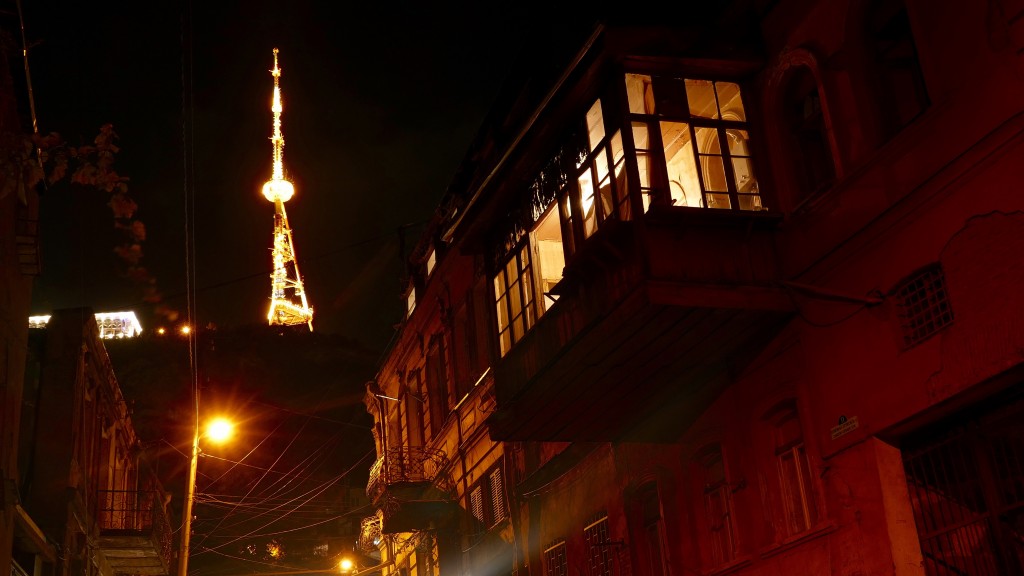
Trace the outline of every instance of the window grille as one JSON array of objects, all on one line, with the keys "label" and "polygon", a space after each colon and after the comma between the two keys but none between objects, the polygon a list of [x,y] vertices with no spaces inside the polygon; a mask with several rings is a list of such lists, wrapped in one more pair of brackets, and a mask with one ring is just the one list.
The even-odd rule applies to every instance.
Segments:
[{"label": "window grille", "polygon": [[927,434],[923,443],[904,450],[903,461],[926,572],[929,576],[960,574],[983,576],[1024,573],[1024,550],[1021,527],[1024,523],[1024,411],[1024,401],[1018,399],[986,414],[942,425],[945,434]]},{"label": "window grille", "polygon": [[588,549],[589,576],[611,576],[612,550],[609,541],[607,516],[603,516],[598,520],[592,523],[584,529],[584,539]]},{"label": "window grille", "polygon": [[896,298],[903,334],[905,347],[909,347],[925,340],[953,322],[953,313],[948,297],[948,293],[942,268],[936,265],[922,270],[903,281],[896,289]]},{"label": "window grille", "polygon": [[545,576],[568,576],[567,567],[566,546],[563,540],[546,549],[544,553],[544,572]]}]

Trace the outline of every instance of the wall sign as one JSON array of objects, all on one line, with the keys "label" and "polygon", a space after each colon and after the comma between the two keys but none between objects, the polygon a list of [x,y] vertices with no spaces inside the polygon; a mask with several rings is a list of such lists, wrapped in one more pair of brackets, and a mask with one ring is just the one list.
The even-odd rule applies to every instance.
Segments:
[{"label": "wall sign", "polygon": [[845,415],[840,415],[837,425],[831,428],[831,438],[834,440],[858,428],[859,424],[858,417],[854,416],[848,419]]}]

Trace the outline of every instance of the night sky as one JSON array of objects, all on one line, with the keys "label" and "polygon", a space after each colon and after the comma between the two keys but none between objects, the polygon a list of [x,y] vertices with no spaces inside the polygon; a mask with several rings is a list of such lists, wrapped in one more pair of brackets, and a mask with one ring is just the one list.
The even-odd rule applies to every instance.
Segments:
[{"label": "night sky", "polygon": [[[517,3],[427,9],[421,4],[363,3],[356,14],[343,2],[247,1],[185,2],[85,2],[22,0],[40,131],[60,133],[70,144],[89,143],[103,123],[112,123],[120,139],[116,171],[130,177],[129,191],[140,207],[136,217],[148,228],[142,261],[168,306],[185,314],[186,271],[193,276],[196,289],[195,312],[199,325],[231,326],[264,323],[268,300],[273,208],[258,192],[271,170],[271,135],[272,48],[279,47],[284,105],[285,168],[298,193],[286,206],[316,331],[345,335],[373,346],[384,346],[401,316],[398,228],[405,227],[411,246],[450,182],[518,50],[528,41],[528,6]],[[103,196],[52,188],[42,200],[43,275],[35,283],[33,313],[83,305],[99,310],[136,309],[148,329],[161,322],[122,271],[124,267],[112,250],[118,239]],[[192,132],[195,250],[194,269],[186,268],[185,83],[192,84]],[[190,76],[183,54],[192,53]]]}]

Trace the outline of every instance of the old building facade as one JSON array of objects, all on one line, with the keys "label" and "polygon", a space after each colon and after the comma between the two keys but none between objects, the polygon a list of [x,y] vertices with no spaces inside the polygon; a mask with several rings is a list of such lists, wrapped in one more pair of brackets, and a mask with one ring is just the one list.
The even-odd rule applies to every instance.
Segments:
[{"label": "old building facade", "polygon": [[684,574],[1024,574],[1024,403],[1021,384],[1024,343],[1024,202],[1016,173],[1024,157],[1024,3],[902,0],[794,2],[727,2],[665,15],[654,25],[618,17],[553,26],[536,39],[493,109],[411,260],[406,317],[365,401],[375,419],[378,456],[367,490],[379,513],[364,522],[366,546],[379,552],[385,574],[679,575]]},{"label": "old building facade", "polygon": [[11,573],[16,576],[112,576],[118,574],[162,576],[169,574],[173,533],[166,508],[170,499],[146,462],[132,424],[129,405],[123,397],[106,352],[94,314],[87,308],[55,311],[44,328],[33,328],[29,336],[24,394],[21,413],[18,458],[18,509],[33,531],[23,531],[14,541]]}]

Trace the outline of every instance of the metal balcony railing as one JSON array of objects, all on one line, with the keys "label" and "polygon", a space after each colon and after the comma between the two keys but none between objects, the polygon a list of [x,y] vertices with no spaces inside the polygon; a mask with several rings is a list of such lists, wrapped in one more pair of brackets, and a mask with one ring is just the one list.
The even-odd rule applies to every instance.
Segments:
[{"label": "metal balcony railing", "polygon": [[98,493],[100,507],[98,518],[101,532],[134,532],[151,537],[158,555],[169,564],[172,546],[172,532],[167,514],[163,506],[163,500],[159,491],[129,491],[103,490]]},{"label": "metal balcony railing", "polygon": [[390,448],[375,462],[370,471],[367,487],[367,494],[371,501],[377,503],[389,486],[401,483],[428,483],[433,485],[443,493],[450,494],[452,485],[448,473],[448,461],[444,451],[415,447]]},{"label": "metal balcony railing", "polygon": [[383,537],[382,530],[382,525],[383,521],[382,517],[379,513],[372,516],[363,518],[361,522],[360,532],[357,543],[358,549],[364,553],[370,553],[379,549]]}]

